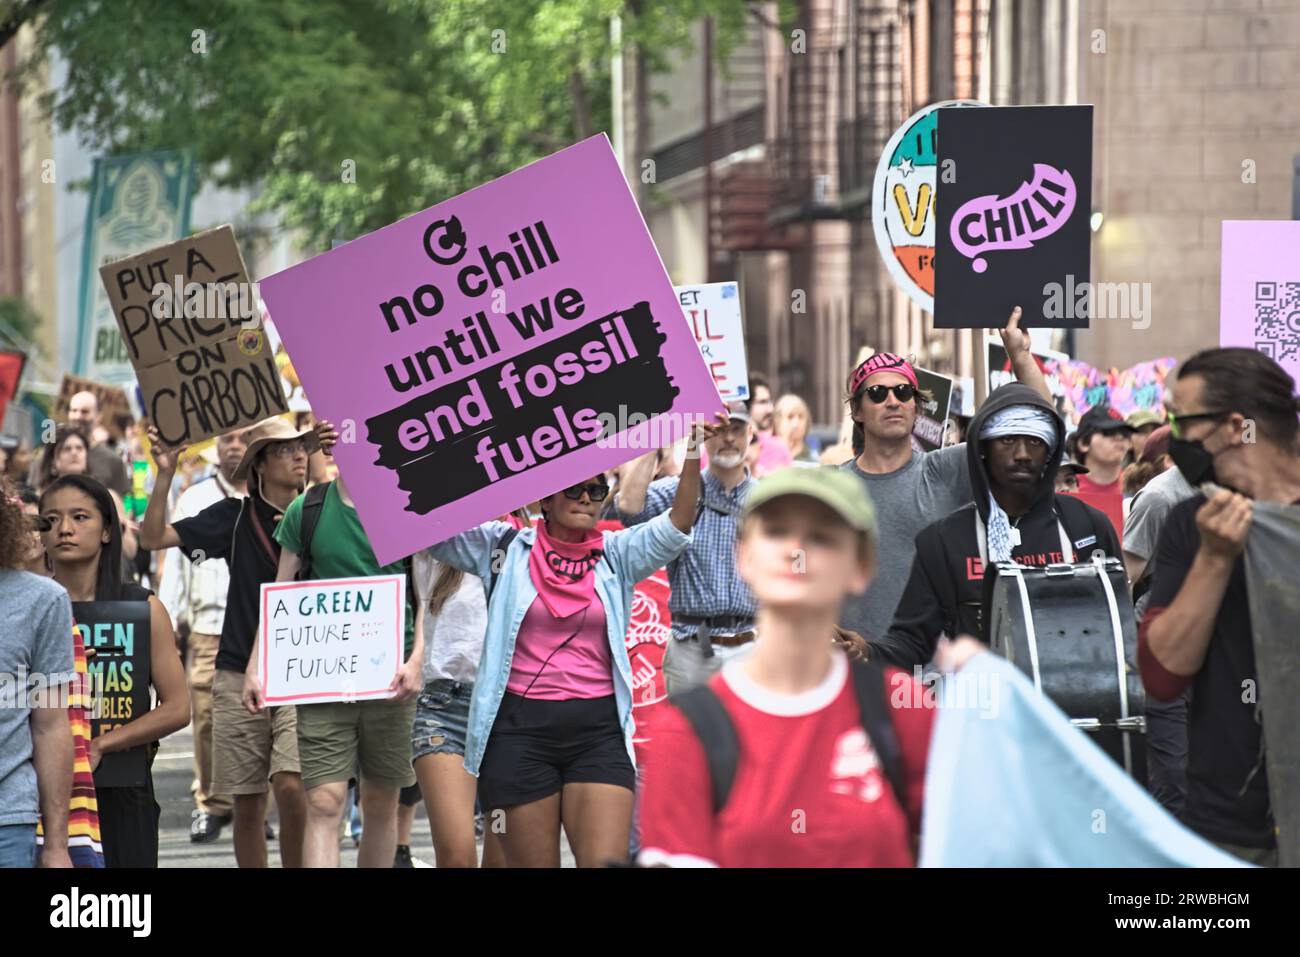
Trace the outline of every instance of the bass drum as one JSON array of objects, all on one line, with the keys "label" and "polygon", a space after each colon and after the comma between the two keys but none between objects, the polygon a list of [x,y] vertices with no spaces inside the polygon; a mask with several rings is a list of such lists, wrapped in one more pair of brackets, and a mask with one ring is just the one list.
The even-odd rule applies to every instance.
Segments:
[{"label": "bass drum", "polygon": [[1089,564],[1062,564],[1031,568],[1011,562],[991,564],[985,572],[982,609],[983,640],[1032,679],[1037,690],[1049,698],[1140,784],[1146,786],[1145,696],[1137,664],[1136,624],[1122,563],[1116,558],[1098,559]]}]

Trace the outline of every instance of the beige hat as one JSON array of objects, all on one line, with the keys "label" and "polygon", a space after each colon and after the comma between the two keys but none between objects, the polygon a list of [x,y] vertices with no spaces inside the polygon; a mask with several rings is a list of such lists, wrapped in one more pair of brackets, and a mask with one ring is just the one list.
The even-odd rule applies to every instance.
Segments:
[{"label": "beige hat", "polygon": [[320,448],[314,428],[298,431],[280,417],[274,417],[262,421],[245,432],[246,451],[232,477],[235,482],[247,480],[253,462],[261,449],[271,443],[303,439],[307,440],[309,452],[313,452]]}]

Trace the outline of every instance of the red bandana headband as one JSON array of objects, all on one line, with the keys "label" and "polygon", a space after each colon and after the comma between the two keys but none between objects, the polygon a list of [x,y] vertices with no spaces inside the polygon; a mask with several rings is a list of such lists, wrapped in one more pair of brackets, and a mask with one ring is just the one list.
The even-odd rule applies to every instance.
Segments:
[{"label": "red bandana headband", "polygon": [[877,353],[865,360],[854,372],[850,381],[850,394],[855,395],[867,378],[876,373],[883,372],[895,372],[907,378],[915,388],[919,388],[917,377],[910,363],[904,357],[891,353]]}]

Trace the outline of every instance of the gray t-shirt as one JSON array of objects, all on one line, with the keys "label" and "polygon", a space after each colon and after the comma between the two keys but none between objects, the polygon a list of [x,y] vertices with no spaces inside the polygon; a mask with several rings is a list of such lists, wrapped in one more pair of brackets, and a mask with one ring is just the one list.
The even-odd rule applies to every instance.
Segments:
[{"label": "gray t-shirt", "polygon": [[850,596],[841,613],[841,626],[857,632],[869,641],[881,638],[891,625],[896,607],[908,580],[914,556],[916,535],[924,528],[970,502],[972,495],[965,443],[925,453],[916,451],[907,465],[891,473],[869,474],[862,471],[853,459],[841,466],[862,479],[874,507],[877,525],[877,559],[875,576],[864,596]]},{"label": "gray t-shirt", "polygon": [[[1173,506],[1196,494],[1196,489],[1187,482],[1177,467],[1171,467],[1151,480],[1132,500],[1123,530],[1123,550],[1147,562],[1142,577],[1149,580],[1154,573],[1154,558],[1165,520]],[[1135,605],[1135,614],[1140,622],[1146,608],[1148,595],[1144,592]]]},{"label": "gray t-shirt", "polygon": [[35,824],[38,818],[39,804],[30,720],[30,691],[35,677],[45,687],[63,685],[74,677],[71,603],[66,591],[54,581],[24,571],[0,569],[0,826]]}]

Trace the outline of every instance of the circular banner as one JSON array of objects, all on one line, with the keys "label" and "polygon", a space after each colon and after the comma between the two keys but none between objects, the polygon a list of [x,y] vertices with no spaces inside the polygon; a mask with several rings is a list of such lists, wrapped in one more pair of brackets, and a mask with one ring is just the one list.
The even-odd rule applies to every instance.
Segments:
[{"label": "circular banner", "polygon": [[912,115],[891,136],[877,165],[872,196],[872,214],[876,242],[890,274],[915,302],[928,312],[933,313],[935,232],[934,221],[934,201],[939,177],[937,149],[937,110],[947,107],[979,107],[987,104],[969,100],[949,100],[927,106]]}]

